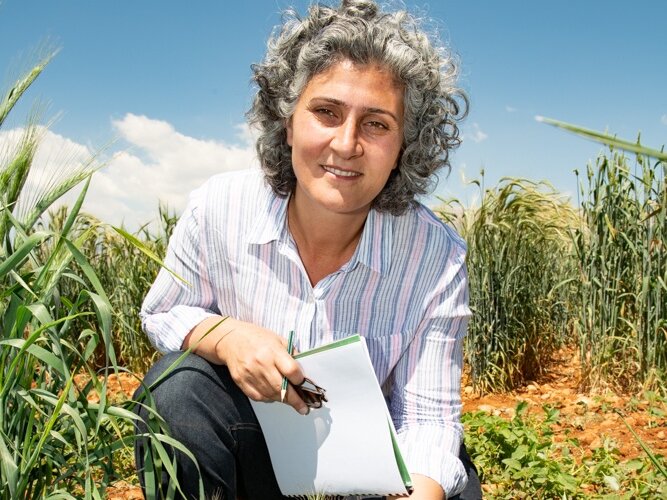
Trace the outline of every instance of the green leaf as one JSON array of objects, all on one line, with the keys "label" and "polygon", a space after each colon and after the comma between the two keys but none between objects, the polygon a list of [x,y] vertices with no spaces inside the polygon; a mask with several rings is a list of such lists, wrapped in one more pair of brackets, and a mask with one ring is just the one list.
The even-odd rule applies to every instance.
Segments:
[{"label": "green leaf", "polygon": [[521,445],[517,447],[517,448],[512,454],[511,458],[516,460],[519,461],[527,455],[529,448],[525,445]]},{"label": "green leaf", "polygon": [[94,304],[104,343],[105,343],[105,354],[111,361],[114,367],[117,366],[117,361],[115,356],[115,352],[111,337],[112,333],[111,327],[112,321],[112,309],[108,299],[89,291],[85,291],[81,293],[88,295],[92,300]]},{"label": "green leaf", "polygon": [[655,158],[662,161],[667,161],[667,153],[643,146],[640,144],[616,138],[616,137],[557,120],[538,116],[537,121],[546,123],[553,126],[569,131],[581,136],[592,140],[601,143],[623,150]]},{"label": "green leaf", "polygon": [[69,250],[89,281],[93,286],[96,293],[108,304],[109,300],[94,270],[83,253],[70,241],[66,239],[63,239]]},{"label": "green leaf", "polygon": [[113,226],[111,227],[139,250],[167,271],[178,280],[187,285],[192,286],[191,284],[167,267],[161,259],[149,248],[141,241],[133,235],[124,230],[124,229]]},{"label": "green leaf", "polygon": [[[199,473],[199,467],[193,454],[180,442],[166,435],[157,433],[152,433],[148,434],[140,434],[136,437],[144,437],[150,439],[151,444],[159,457],[154,456],[150,453],[147,454],[145,463],[146,471],[145,479],[148,481],[153,475],[147,472],[164,467],[164,468],[171,479],[170,486],[175,486],[179,492],[183,495],[180,485],[177,480],[175,468],[171,462],[169,454],[162,443],[164,443],[181,452],[194,462]],[[203,483],[200,477],[199,482],[199,487],[200,497],[204,498]],[[147,494],[151,497],[151,489],[149,491],[147,483]]]},{"label": "green leaf", "polygon": [[516,412],[515,410],[516,417],[514,418],[521,417],[524,415],[528,408],[528,402],[524,401],[521,401],[517,404],[516,408]]},{"label": "green leaf", "polygon": [[52,368],[62,374],[66,373],[65,367],[61,359],[43,348],[33,344],[24,349],[26,345],[26,339],[8,339],[6,340],[0,340],[0,345],[7,345],[18,349],[22,352],[24,350],[35,356],[46,364],[47,366]]},{"label": "green leaf", "polygon": [[37,231],[28,237],[15,252],[12,253],[4,262],[0,263],[0,278],[4,278],[9,272],[18,269],[35,247],[40,244],[51,236],[51,234],[43,231]]},{"label": "green leaf", "polygon": [[520,462],[519,461],[512,458],[509,458],[502,460],[502,464],[503,463],[512,469],[519,470],[521,470],[522,466]]},{"label": "green leaf", "polygon": [[88,175],[85,180],[84,184],[79,195],[76,200],[60,233],[62,237],[67,237],[79,213],[84,200],[88,190],[92,175]]},{"label": "green leaf", "polygon": [[0,439],[0,467],[2,471],[3,481],[8,487],[11,498],[15,497],[18,483],[18,467],[15,462],[5,443],[5,439],[4,435]]},{"label": "green leaf", "polygon": [[631,472],[640,470],[644,467],[644,463],[642,460],[638,459],[632,459],[625,463],[624,467],[626,470]]}]

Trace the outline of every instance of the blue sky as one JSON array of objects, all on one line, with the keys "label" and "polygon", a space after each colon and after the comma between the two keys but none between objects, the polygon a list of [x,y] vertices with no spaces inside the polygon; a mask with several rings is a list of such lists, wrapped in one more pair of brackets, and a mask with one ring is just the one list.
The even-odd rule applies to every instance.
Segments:
[{"label": "blue sky", "polygon": [[[109,222],[143,223],[156,214],[158,196],[179,211],[189,191],[214,172],[244,166],[252,162],[252,147],[242,125],[252,94],[249,65],[261,59],[269,32],[280,20],[280,11],[291,5],[303,13],[309,1],[263,0],[242,2],[129,0],[101,1],[67,0],[0,0],[0,59],[3,91],[39,48],[49,44],[62,49],[11,116],[0,140],[11,141],[11,129],[22,125],[36,98],[50,102],[44,121],[62,111],[47,140],[54,152],[64,144],[82,155],[114,139],[118,140],[102,154],[109,166],[96,175],[86,208]],[[433,18],[443,38],[461,58],[461,84],[472,101],[469,115],[463,126],[464,142],[452,157],[452,173],[440,182],[437,193],[473,201],[477,192],[463,184],[462,177],[475,178],[484,167],[487,187],[506,175],[549,181],[564,193],[575,194],[574,168],[583,169],[602,147],[535,121],[537,114],[634,139],[640,131],[643,143],[658,148],[667,142],[667,29],[667,2],[659,0],[501,1],[410,0],[404,4]],[[59,157],[58,153],[43,154],[40,162]]]}]

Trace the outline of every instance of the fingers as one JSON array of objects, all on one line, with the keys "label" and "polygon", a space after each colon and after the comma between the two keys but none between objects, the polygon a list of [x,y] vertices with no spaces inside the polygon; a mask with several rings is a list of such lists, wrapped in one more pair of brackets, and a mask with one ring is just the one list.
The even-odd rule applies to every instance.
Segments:
[{"label": "fingers", "polygon": [[265,345],[256,347],[252,353],[233,364],[229,363],[230,372],[235,382],[247,396],[256,401],[280,401],[283,376],[293,383],[301,383],[304,377],[301,367],[292,357],[288,355],[286,350],[269,348]]},{"label": "fingers", "polygon": [[305,375],[304,374],[299,363],[285,350],[284,352],[277,353],[275,360],[275,365],[281,375],[285,376],[294,384],[300,384],[303,380]]},{"label": "fingers", "polygon": [[[291,384],[300,385],[304,379],[304,374],[299,364],[287,350],[287,340],[267,330],[254,327],[250,333],[233,337],[223,346],[226,351],[226,363],[234,381],[249,398],[256,401],[280,401],[283,376],[287,377]],[[284,402],[292,407],[301,414],[308,414],[308,407],[289,383]]]},{"label": "fingers", "polygon": [[281,373],[277,369],[276,358],[291,358],[283,345],[279,336],[272,332],[252,325],[247,325],[242,334],[227,337],[231,339],[224,344],[226,363],[235,382],[247,396],[254,400],[268,400],[275,399],[276,384],[280,384]]},{"label": "fingers", "polygon": [[[287,351],[288,343],[288,339],[283,337],[280,337],[280,341],[284,347],[285,351],[286,353]],[[294,347],[293,345],[291,355],[295,356],[300,353],[299,352],[299,351],[295,345]]]},{"label": "fingers", "polygon": [[304,415],[308,413],[309,409],[302,399],[298,395],[292,386],[301,384],[305,377],[302,369],[299,363],[295,360],[285,351],[285,356],[281,356],[276,359],[276,366],[279,372],[289,380],[288,388],[284,403],[288,404],[294,408],[299,413]]},{"label": "fingers", "polygon": [[[265,381],[261,384],[255,379],[252,384],[243,384],[242,389],[247,396],[256,401],[275,401],[283,403],[293,407],[299,414],[306,415],[309,413],[309,408],[306,404],[300,397],[291,382],[287,386],[287,390],[285,395],[285,399],[281,402],[282,376],[279,376],[271,382]],[[303,378],[299,378],[299,383],[303,382]]]},{"label": "fingers", "polygon": [[289,384],[284,403],[289,405],[293,407],[296,411],[302,415],[307,415],[310,409],[305,403],[299,396],[292,385]]}]

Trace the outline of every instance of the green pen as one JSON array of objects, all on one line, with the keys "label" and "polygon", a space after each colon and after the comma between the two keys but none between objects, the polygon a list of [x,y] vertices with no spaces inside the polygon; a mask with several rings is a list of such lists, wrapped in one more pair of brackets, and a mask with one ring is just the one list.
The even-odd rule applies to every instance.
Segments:
[{"label": "green pen", "polygon": [[[281,402],[285,403],[284,402],[288,387],[288,380],[286,376],[283,376],[281,388]],[[290,355],[292,355],[294,335],[293,329],[289,334],[288,339],[288,343],[287,350]]]}]

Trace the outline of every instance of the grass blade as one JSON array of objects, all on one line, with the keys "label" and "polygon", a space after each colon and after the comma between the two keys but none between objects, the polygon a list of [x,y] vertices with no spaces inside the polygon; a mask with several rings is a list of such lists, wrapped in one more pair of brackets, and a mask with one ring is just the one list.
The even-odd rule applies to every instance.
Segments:
[{"label": "grass blade", "polygon": [[617,137],[560,121],[540,116],[536,116],[536,120],[571,132],[594,141],[619,149],[635,153],[641,155],[645,155],[663,161],[667,161],[667,153],[654,149],[643,146],[640,144],[617,138]]},{"label": "grass blade", "polygon": [[667,480],[667,471],[657,459],[651,450],[644,442],[630,425],[625,419],[619,410],[616,409],[615,411],[620,418],[628,429],[632,434],[635,439],[647,455],[651,461],[663,476]]}]

